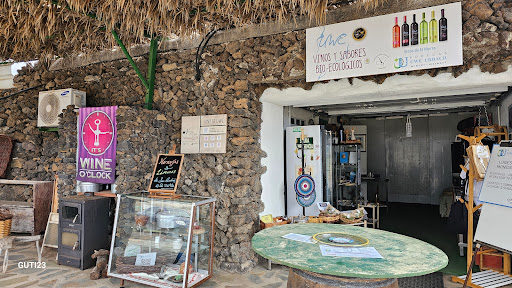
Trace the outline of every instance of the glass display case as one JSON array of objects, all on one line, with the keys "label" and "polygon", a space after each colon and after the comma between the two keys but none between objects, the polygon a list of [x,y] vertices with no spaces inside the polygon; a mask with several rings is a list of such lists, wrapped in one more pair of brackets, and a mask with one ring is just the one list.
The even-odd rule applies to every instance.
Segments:
[{"label": "glass display case", "polygon": [[121,287],[125,280],[156,287],[195,287],[210,278],[212,273],[215,204],[216,198],[182,195],[176,199],[170,199],[151,196],[148,192],[136,192],[117,195],[117,205],[113,235],[109,259],[108,276],[121,279]]}]

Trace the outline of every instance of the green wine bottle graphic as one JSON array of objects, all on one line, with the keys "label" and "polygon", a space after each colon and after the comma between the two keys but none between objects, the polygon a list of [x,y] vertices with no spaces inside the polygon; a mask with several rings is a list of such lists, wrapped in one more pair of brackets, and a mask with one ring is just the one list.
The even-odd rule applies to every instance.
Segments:
[{"label": "green wine bottle graphic", "polygon": [[429,23],[429,36],[430,34],[429,42],[432,43],[437,42],[438,40],[438,34],[437,21],[435,18],[435,13],[433,10],[431,13],[431,19]]},{"label": "green wine bottle graphic", "polygon": [[423,11],[422,15],[423,19],[420,24],[420,44],[427,44],[428,42],[428,24],[425,19],[425,14]]}]

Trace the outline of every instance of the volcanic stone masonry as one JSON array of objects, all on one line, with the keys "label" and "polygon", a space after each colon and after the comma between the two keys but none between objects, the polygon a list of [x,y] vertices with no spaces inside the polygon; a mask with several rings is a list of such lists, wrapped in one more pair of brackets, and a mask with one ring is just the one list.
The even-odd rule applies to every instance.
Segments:
[{"label": "volcanic stone masonry", "polygon": [[[0,97],[23,89],[43,84],[41,87],[0,101],[0,133],[14,138],[13,158],[7,175],[8,179],[50,180],[59,175],[59,193],[66,195],[75,192],[77,113],[69,106],[62,114],[58,133],[41,131],[37,127],[38,91],[73,88],[87,92],[87,107],[118,105],[117,116],[118,137],[116,179],[118,193],[147,189],[157,154],[168,152],[174,144],[179,147],[182,116],[217,114],[228,114],[227,153],[191,155],[185,157],[178,193],[217,197],[214,262],[217,267],[234,272],[245,272],[255,265],[257,258],[250,248],[250,239],[258,229],[258,215],[263,209],[260,177],[267,169],[261,166],[261,158],[267,156],[260,146],[261,110],[260,95],[268,87],[302,87],[310,90],[313,84],[305,82],[305,30],[208,46],[202,56],[202,79],[195,81],[195,49],[158,54],[155,89],[154,110],[143,109],[145,89],[126,59],[63,71],[49,71],[44,67],[24,68],[15,79],[16,88],[0,93]],[[485,72],[498,73],[505,71],[510,63],[512,32],[512,4],[495,1],[469,0],[463,2],[464,66],[408,72],[407,76],[427,73],[433,77],[440,72],[450,72],[457,76],[478,64]],[[141,71],[147,71],[147,56],[135,59]],[[389,75],[368,76],[361,79],[382,83]],[[19,190],[16,197],[27,200],[25,191]],[[1,190],[0,198],[6,198],[6,190]],[[372,17],[370,10],[364,17]]]}]

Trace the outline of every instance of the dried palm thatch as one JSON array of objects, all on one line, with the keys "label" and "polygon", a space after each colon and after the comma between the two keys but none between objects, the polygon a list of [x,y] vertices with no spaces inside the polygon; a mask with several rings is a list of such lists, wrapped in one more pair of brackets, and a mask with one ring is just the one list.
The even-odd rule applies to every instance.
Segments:
[{"label": "dried palm thatch", "polygon": [[[186,36],[199,33],[201,34],[213,28],[227,29],[244,25],[272,21],[281,22],[298,15],[305,15],[320,24],[325,19],[326,11],[331,7],[349,3],[355,0],[180,0],[47,0],[0,0],[0,59],[26,60],[33,59],[45,60],[110,48],[116,45],[111,33],[114,28],[127,46],[134,44],[147,42],[149,36],[166,36],[173,35]],[[378,5],[385,0],[360,0],[368,7]]]}]

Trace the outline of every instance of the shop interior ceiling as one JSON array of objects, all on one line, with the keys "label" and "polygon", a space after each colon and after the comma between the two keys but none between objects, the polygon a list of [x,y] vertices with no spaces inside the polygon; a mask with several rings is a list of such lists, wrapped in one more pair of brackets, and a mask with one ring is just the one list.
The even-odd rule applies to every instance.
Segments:
[{"label": "shop interior ceiling", "polygon": [[348,103],[329,105],[324,105],[309,107],[315,111],[324,112],[330,115],[345,115],[351,117],[380,117],[390,115],[417,114],[430,114],[451,112],[450,113],[465,111],[472,111],[482,106],[487,105],[496,100],[501,94],[500,92],[493,92],[489,93],[481,93],[475,94],[455,95],[447,97],[434,97],[412,98],[396,100],[378,101],[359,103]]},{"label": "shop interior ceiling", "polygon": [[441,73],[434,77],[427,75],[418,76],[404,75],[395,75],[388,77],[382,84],[354,79],[350,82],[346,79],[334,80],[324,83],[315,83],[310,90],[294,87],[281,90],[270,88],[261,96],[261,101],[274,103],[278,105],[305,108],[323,114],[332,116],[341,115],[353,118],[365,118],[414,114],[428,115],[438,113],[469,111],[476,111],[484,105],[488,106],[495,101],[500,101],[512,85],[512,66],[505,72],[497,74],[482,73],[478,67],[474,67],[456,78],[450,73]]}]

